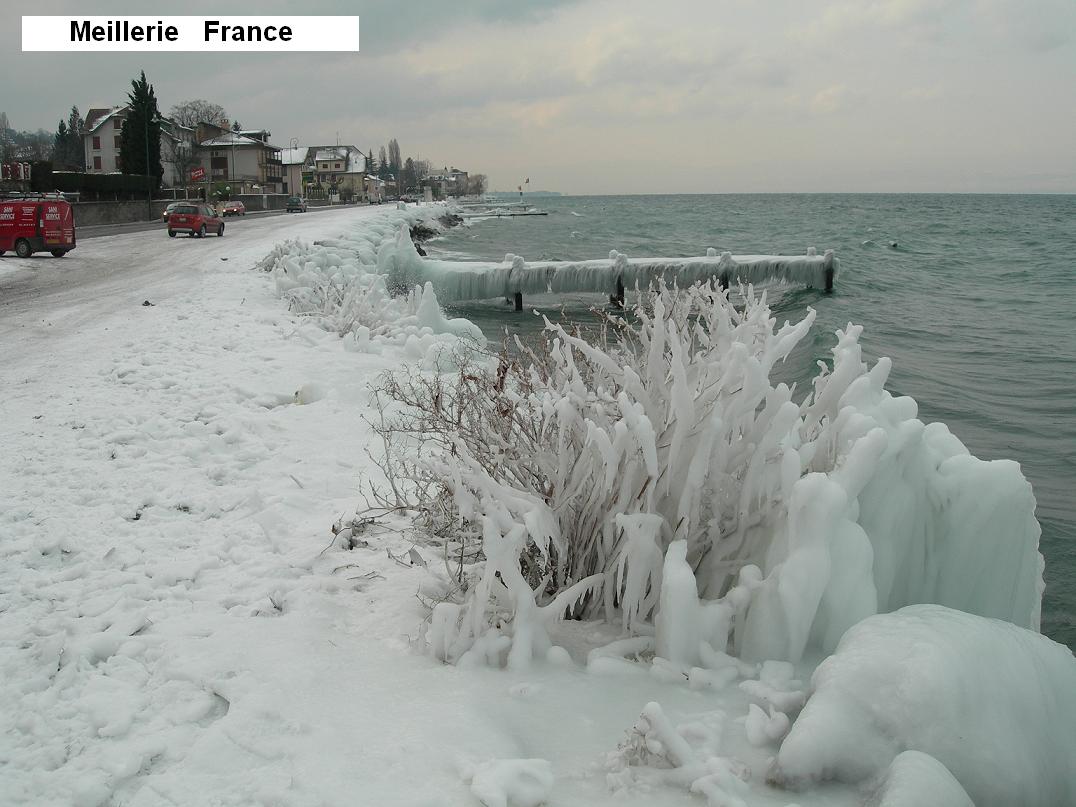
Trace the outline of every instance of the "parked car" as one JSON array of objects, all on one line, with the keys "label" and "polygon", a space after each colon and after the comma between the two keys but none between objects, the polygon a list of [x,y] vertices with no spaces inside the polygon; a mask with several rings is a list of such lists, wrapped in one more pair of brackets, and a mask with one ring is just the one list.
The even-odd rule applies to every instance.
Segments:
[{"label": "parked car", "polygon": [[18,197],[0,200],[0,255],[12,249],[19,258],[28,258],[36,252],[48,251],[55,257],[62,257],[76,246],[74,217],[71,205],[59,195],[27,194]]},{"label": "parked car", "polygon": [[236,215],[244,216],[246,211],[244,202],[237,200],[233,200],[231,201],[225,202],[223,209],[223,216]]},{"label": "parked car", "polygon": [[160,220],[166,224],[168,224],[168,216],[172,215],[172,211],[181,206],[181,204],[188,204],[191,202],[183,202],[169,202],[168,206],[165,210],[165,212],[160,214]]},{"label": "parked car", "polygon": [[186,232],[192,236],[203,237],[209,232],[214,232],[219,237],[224,235],[224,222],[209,205],[185,203],[177,206],[168,218],[168,237],[174,237],[179,232]]},{"label": "parked car", "polygon": [[287,199],[286,208],[286,212],[307,212],[307,203],[306,199],[298,196],[291,196]]}]

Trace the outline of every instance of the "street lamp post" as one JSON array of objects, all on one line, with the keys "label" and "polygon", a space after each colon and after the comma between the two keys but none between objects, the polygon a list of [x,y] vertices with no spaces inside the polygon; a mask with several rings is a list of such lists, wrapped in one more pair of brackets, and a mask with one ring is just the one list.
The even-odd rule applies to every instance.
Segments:
[{"label": "street lamp post", "polygon": [[[151,168],[149,156],[149,126],[151,121],[148,115],[144,118],[145,163],[145,170],[147,178],[147,220],[153,220],[152,205],[152,191]],[[152,122],[159,125],[163,119],[157,116],[152,119]]]}]

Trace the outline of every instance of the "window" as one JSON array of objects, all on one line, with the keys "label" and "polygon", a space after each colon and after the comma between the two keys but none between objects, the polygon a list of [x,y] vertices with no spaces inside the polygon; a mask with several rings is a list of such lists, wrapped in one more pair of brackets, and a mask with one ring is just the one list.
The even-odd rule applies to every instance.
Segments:
[{"label": "window", "polygon": [[102,167],[102,160],[100,156],[93,156],[93,166],[95,170],[100,170]]},{"label": "window", "polygon": [[114,138],[114,145],[116,149],[121,148],[121,139],[122,141],[121,135],[116,135]]},{"label": "window", "polygon": [[339,163],[335,163],[334,165],[334,169],[338,169],[337,170],[341,168],[341,164]]},{"label": "window", "polygon": [[101,148],[100,136],[93,136],[92,141],[92,145],[93,149],[98,150]]},{"label": "window", "polygon": [[114,124],[114,129],[121,129],[122,127],[123,121],[120,117],[113,118]]}]

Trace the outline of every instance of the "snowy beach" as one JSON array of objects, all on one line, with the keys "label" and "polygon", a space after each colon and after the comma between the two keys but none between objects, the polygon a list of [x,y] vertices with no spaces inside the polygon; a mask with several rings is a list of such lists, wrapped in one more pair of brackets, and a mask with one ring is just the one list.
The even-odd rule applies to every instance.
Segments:
[{"label": "snowy beach", "polygon": [[[84,241],[64,262],[35,261],[31,271],[0,261],[0,277],[113,267],[68,292],[57,281],[44,308],[12,304],[0,325],[5,351],[0,446],[0,803],[16,805],[485,805],[491,807],[554,805],[1062,805],[1076,803],[1076,663],[1068,649],[1038,635],[1041,571],[1032,492],[1015,463],[978,461],[941,425],[919,423],[913,401],[884,392],[888,364],[859,369],[858,331],[850,327],[835,344],[831,388],[801,412],[784,392],[758,381],[759,403],[738,414],[761,459],[736,480],[753,526],[779,524],[773,544],[737,559],[737,574],[701,599],[679,541],[658,540],[641,520],[620,522],[650,567],[646,578],[629,565],[620,605],[638,599],[631,619],[531,619],[525,606],[505,607],[519,622],[502,627],[476,598],[429,612],[446,594],[446,548],[414,541],[406,516],[392,515],[333,534],[362,508],[360,489],[383,481],[370,382],[405,365],[435,374],[475,327],[442,315],[431,288],[394,301],[384,296],[384,278],[412,257],[399,229],[432,214],[414,207],[345,209],[278,224],[253,221],[222,238],[170,244],[160,231]],[[486,540],[539,539],[527,507],[502,500],[504,510],[475,492],[475,521],[520,524]],[[776,330],[759,308],[760,367],[778,361],[811,322]],[[687,459],[700,432],[674,435]],[[720,444],[733,413],[703,436]],[[671,505],[698,521],[699,501]],[[603,457],[635,450],[610,439]],[[668,403],[683,414],[686,391]]]}]

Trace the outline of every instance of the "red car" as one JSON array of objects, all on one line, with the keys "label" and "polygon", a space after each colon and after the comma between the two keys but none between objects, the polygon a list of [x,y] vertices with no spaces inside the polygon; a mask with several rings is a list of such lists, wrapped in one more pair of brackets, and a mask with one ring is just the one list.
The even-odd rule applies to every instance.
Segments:
[{"label": "red car", "polygon": [[186,232],[193,236],[204,237],[208,232],[212,232],[219,236],[224,236],[224,220],[217,216],[213,209],[203,204],[183,204],[176,207],[168,217],[168,237],[175,237],[177,232]]},{"label": "red car", "polygon": [[233,200],[225,203],[223,209],[223,216],[236,215],[245,215],[245,206],[243,202],[238,200]]},{"label": "red car", "polygon": [[76,246],[73,211],[69,203],[60,196],[48,194],[26,194],[19,197],[0,201],[0,255],[9,250],[13,250],[19,258],[28,258],[35,252],[48,251],[55,257],[62,257]]}]

